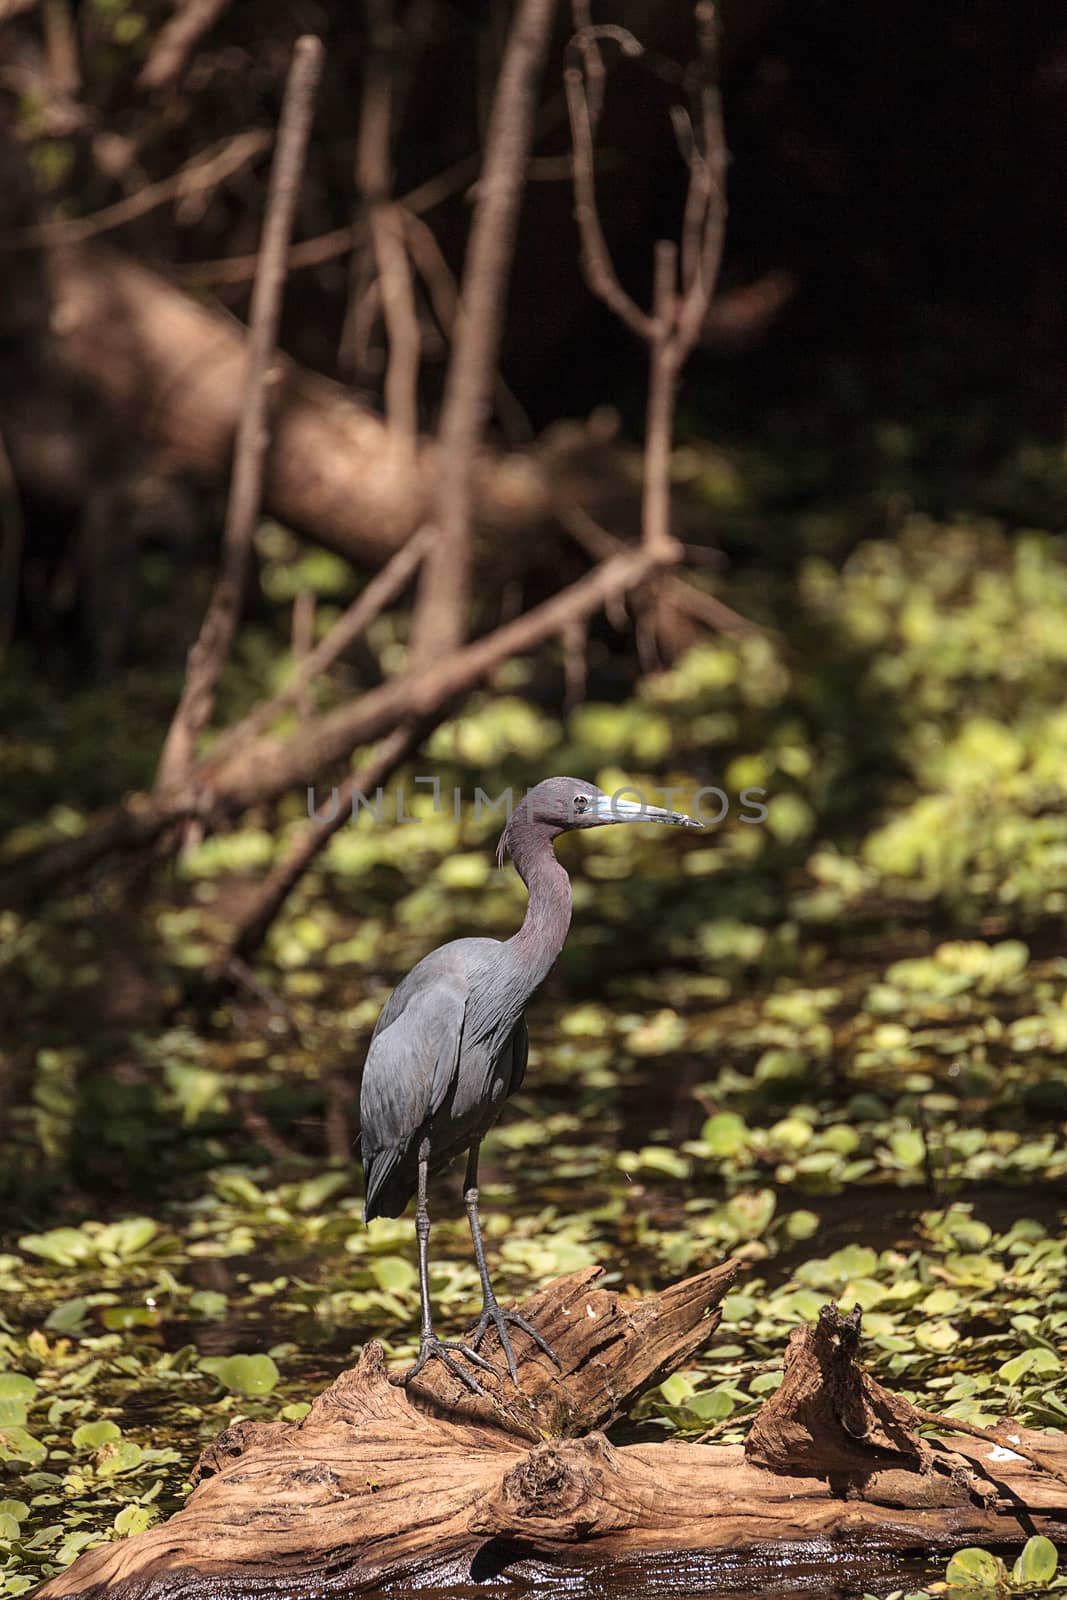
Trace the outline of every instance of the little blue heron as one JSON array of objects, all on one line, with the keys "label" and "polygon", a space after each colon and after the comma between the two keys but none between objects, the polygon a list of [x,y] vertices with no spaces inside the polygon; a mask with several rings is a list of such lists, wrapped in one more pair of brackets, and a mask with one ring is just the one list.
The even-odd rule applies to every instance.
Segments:
[{"label": "little blue heron", "polygon": [[[377,1020],[368,1051],[361,1087],[361,1151],[366,1180],[365,1219],[400,1216],[414,1194],[421,1314],[419,1356],[404,1380],[409,1383],[431,1358],[438,1360],[474,1393],[484,1393],[476,1378],[454,1359],[453,1352],[484,1371],[495,1370],[477,1351],[491,1325],[495,1327],[513,1383],[518,1376],[507,1325],[519,1328],[558,1365],[550,1345],[524,1317],[499,1306],[490,1281],[480,1227],[477,1180],[479,1145],[507,1098],[518,1090],[525,1072],[528,1040],[523,1008],[553,966],[565,942],[571,919],[571,881],[553,851],[552,841],[566,831],[623,823],[649,822],[687,827],[703,826],[684,814],[611,798],[589,782],[557,776],[537,784],[513,812],[498,846],[498,863],[508,852],[529,892],[523,927],[510,939],[466,938],[447,943],[422,959],[394,990]],[[434,1333],[429,1295],[427,1177],[467,1150],[464,1199],[483,1296],[481,1316],[469,1344],[439,1339]]]}]

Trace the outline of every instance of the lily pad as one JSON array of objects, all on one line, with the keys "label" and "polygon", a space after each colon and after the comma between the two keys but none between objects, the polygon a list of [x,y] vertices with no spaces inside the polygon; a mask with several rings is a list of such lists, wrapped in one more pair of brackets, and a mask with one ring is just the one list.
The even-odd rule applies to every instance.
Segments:
[{"label": "lily pad", "polygon": [[219,1382],[231,1392],[251,1397],[267,1394],[276,1387],[280,1376],[277,1366],[269,1355],[236,1354],[223,1359],[215,1369]]}]

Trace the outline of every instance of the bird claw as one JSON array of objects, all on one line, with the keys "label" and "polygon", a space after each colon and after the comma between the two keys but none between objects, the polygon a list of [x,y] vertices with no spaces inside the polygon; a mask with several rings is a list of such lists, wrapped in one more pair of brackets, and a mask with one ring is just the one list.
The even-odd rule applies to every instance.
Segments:
[{"label": "bird claw", "polygon": [[476,1349],[461,1341],[443,1341],[432,1334],[421,1337],[418,1358],[402,1379],[406,1388],[431,1360],[437,1360],[475,1395],[484,1397],[485,1391],[481,1384],[454,1359],[451,1352],[455,1352],[482,1370],[495,1375],[499,1369],[477,1353]]},{"label": "bird claw", "polygon": [[561,1370],[560,1359],[547,1341],[530,1322],[517,1312],[503,1310],[495,1301],[484,1305],[479,1321],[470,1339],[470,1346],[477,1351],[490,1326],[495,1327],[513,1384],[518,1385],[517,1366],[507,1328],[509,1323],[524,1332],[543,1353]]}]

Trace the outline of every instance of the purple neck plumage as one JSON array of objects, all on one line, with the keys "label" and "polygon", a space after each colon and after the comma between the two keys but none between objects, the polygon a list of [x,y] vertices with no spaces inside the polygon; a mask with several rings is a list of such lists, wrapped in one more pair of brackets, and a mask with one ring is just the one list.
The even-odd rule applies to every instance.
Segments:
[{"label": "purple neck plumage", "polygon": [[521,811],[516,813],[507,831],[506,848],[527,888],[529,897],[526,915],[521,928],[506,944],[511,955],[519,961],[530,980],[529,992],[536,988],[552,968],[565,942],[570,925],[572,904],[570,879],[554,853],[552,841],[562,830],[531,821]]}]

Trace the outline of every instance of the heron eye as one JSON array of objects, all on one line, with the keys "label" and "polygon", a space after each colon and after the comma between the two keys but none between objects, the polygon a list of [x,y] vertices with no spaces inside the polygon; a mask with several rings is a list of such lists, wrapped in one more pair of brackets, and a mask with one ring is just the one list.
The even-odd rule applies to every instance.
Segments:
[{"label": "heron eye", "polygon": [[576,795],[573,801],[575,813],[582,814],[589,810],[589,801],[587,796],[581,795]]}]

